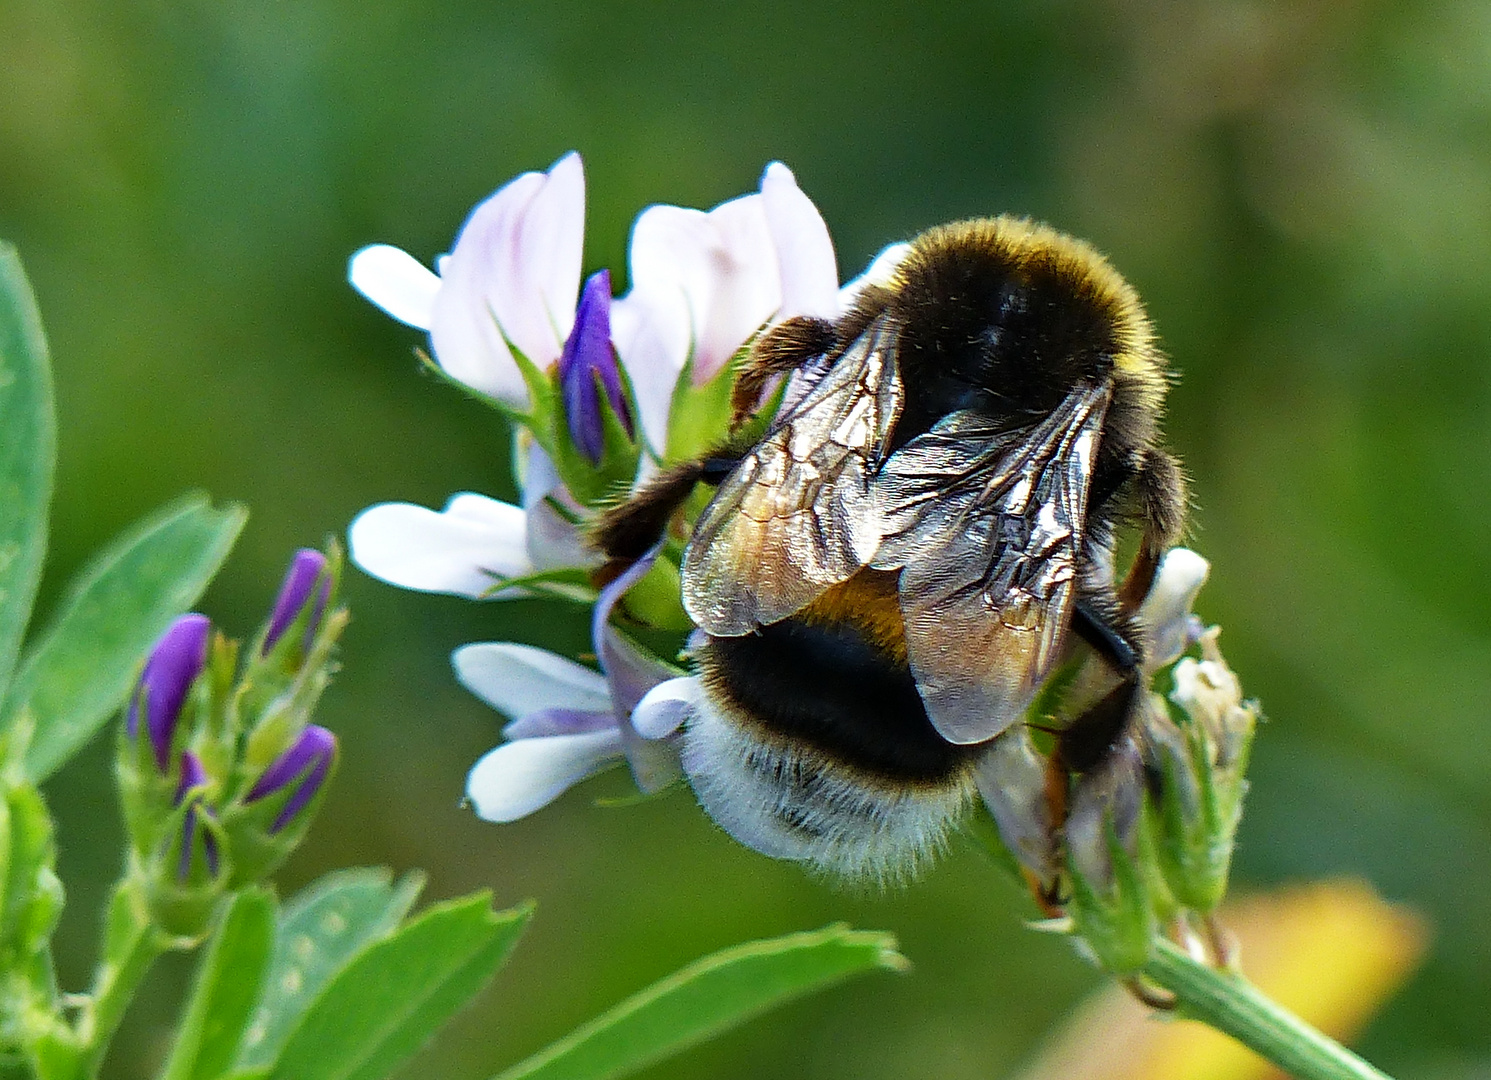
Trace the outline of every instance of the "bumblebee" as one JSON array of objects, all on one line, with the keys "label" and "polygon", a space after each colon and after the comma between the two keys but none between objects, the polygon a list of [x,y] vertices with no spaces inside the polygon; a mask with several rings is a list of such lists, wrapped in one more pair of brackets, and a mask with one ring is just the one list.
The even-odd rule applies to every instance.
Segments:
[{"label": "bumblebee", "polygon": [[[1001,217],[937,227],[914,240],[884,282],[867,286],[838,321],[797,318],[770,329],[753,346],[733,386],[738,421],[751,413],[775,378],[785,377],[781,402],[763,437],[666,470],[601,519],[595,541],[615,561],[635,560],[660,538],[699,482],[718,486],[687,540],[681,563],[683,605],[700,630],[692,650],[703,697],[683,733],[682,762],[700,801],[716,822],[751,848],[857,878],[910,873],[936,850],[973,797],[978,763],[1026,714],[1054,668],[1082,641],[1111,666],[1116,686],[1056,733],[1051,768],[1065,779],[1098,767],[1129,726],[1144,655],[1135,613],[1162,556],[1182,531],[1186,501],[1182,470],[1161,445],[1160,421],[1169,375],[1138,295],[1088,244],[1026,219]],[[1115,542],[1126,525],[1139,531],[1138,553],[1122,582],[1114,575]]]}]

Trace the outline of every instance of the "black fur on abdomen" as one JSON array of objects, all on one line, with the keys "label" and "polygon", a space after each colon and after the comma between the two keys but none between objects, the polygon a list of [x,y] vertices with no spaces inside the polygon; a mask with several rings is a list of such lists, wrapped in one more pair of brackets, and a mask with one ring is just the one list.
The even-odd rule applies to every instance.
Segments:
[{"label": "black fur on abdomen", "polygon": [[944,740],[932,727],[910,671],[845,623],[821,624],[789,619],[740,637],[711,638],[698,657],[707,685],[733,705],[732,711],[759,726],[764,736],[808,744],[827,757],[866,776],[893,784],[942,785],[963,777],[980,747],[955,745]]}]

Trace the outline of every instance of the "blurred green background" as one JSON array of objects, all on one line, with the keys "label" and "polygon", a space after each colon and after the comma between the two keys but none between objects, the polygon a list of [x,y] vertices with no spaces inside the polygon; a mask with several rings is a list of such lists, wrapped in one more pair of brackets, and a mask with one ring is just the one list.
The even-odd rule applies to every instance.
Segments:
[{"label": "blurred green background", "polygon": [[[1238,881],[1251,886],[1352,872],[1430,915],[1437,937],[1425,968],[1364,1036],[1363,1051],[1397,1075],[1446,1080],[1491,1075],[1491,198],[1491,7],[1486,4],[1085,2],[753,4],[295,0],[0,0],[0,233],[19,245],[39,294],[58,369],[62,449],[47,600],[90,550],[149,509],[190,486],[249,504],[254,518],[205,607],[232,632],[247,635],[261,618],[292,548],[338,534],[364,505],[398,499],[436,506],[460,489],[511,497],[504,431],[492,415],[415,371],[416,334],[396,325],[345,286],[345,258],[365,242],[390,241],[427,260],[447,248],[469,208],[504,180],[579,148],[591,190],[587,266],[622,272],[630,219],[652,200],[705,207],[753,188],[768,159],[787,160],[830,224],[847,278],[885,243],[960,215],[1029,212],[1093,240],[1138,285],[1181,372],[1168,429],[1195,479],[1196,545],[1216,566],[1200,610],[1223,625],[1229,658],[1267,709],[1238,856]],[[585,628],[568,610],[543,604],[485,605],[401,592],[352,572],[344,670],[321,715],[344,738],[345,764],[312,838],[278,878],[287,893],[331,866],[370,863],[429,870],[431,898],[490,886],[503,904],[536,896],[539,916],[500,980],[405,1075],[482,1078],[689,958],[745,938],[842,920],[898,932],[915,973],[869,979],[796,1005],[649,1074],[661,1077],[1007,1076],[1096,977],[1058,941],[1023,931],[1021,896],[962,848],[914,887],[882,895],[848,892],[734,846],[681,794],[626,810],[595,809],[592,798],[625,785],[607,776],[520,825],[486,826],[458,806],[465,768],[495,742],[500,719],[454,685],[446,657],[461,642],[515,637],[581,651]],[[59,936],[63,981],[81,985],[119,841],[103,740],[50,784],[71,902]],[[145,1077],[159,1058],[185,968],[164,966],[133,1013],[111,1059],[115,1077]]]}]

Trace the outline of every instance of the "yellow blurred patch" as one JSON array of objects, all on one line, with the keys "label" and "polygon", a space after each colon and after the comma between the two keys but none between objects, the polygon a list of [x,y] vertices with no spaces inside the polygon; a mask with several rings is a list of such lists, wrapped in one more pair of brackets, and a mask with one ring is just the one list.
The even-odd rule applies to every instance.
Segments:
[{"label": "yellow blurred patch", "polygon": [[[1410,909],[1383,901],[1366,884],[1353,880],[1336,880],[1253,896],[1225,906],[1220,920],[1240,941],[1242,970],[1266,995],[1334,1038],[1348,1041],[1386,1001],[1419,963],[1429,936],[1426,921]],[[1265,1080],[1283,1075],[1267,1062],[1229,1038],[1197,1022],[1165,1020],[1137,1003],[1129,994],[1114,985],[1080,1005],[1018,1080]]]}]

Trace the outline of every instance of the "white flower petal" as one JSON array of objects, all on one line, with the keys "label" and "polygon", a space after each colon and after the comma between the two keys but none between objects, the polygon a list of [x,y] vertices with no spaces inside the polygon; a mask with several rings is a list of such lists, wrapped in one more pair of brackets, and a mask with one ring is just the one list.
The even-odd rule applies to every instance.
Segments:
[{"label": "white flower petal", "polygon": [[505,225],[511,232],[511,218],[530,200],[543,177],[530,172],[514,179],[475,209],[459,235],[453,251],[440,263],[442,286],[432,310],[430,333],[435,359],[449,375],[471,387],[520,409],[528,408],[528,391],[498,325],[491,292],[513,287],[510,267],[492,265],[502,247],[499,238]]},{"label": "white flower petal", "polygon": [[619,731],[611,730],[582,734],[525,739],[500,746],[479,759],[468,775],[467,794],[479,816],[485,820],[502,823],[515,821],[550,803],[572,785],[594,774],[610,762],[623,756]]},{"label": "white flower petal", "polygon": [[610,712],[612,707],[606,681],[601,674],[566,658],[533,646],[505,642],[472,644],[457,649],[452,655],[452,663],[461,684],[492,707],[515,719],[544,709],[564,709],[587,712]]},{"label": "white flower petal", "polygon": [[889,245],[880,252],[860,275],[848,282],[839,290],[838,299],[840,310],[845,311],[853,304],[865,287],[872,285],[883,286],[890,284],[896,270],[911,250],[911,244],[904,242],[898,242]]},{"label": "white flower petal", "polygon": [[571,151],[554,163],[521,220],[516,240],[518,265],[525,281],[536,291],[538,304],[515,292],[502,295],[512,303],[494,305],[510,341],[541,369],[557,361],[574,322],[581,277],[585,218],[585,180],[580,154]]},{"label": "white flower petal", "polygon": [[1054,880],[1059,863],[1046,788],[1047,780],[1046,764],[1035,751],[1027,727],[1018,725],[992,741],[979,760],[975,774],[976,783],[1006,845],[1020,863],[1035,873],[1043,883]]},{"label": "white flower petal", "polygon": [[634,226],[629,256],[635,303],[647,305],[657,323],[651,335],[663,354],[633,349],[633,356],[622,355],[632,373],[642,364],[662,364],[676,370],[682,367],[692,341],[693,379],[700,384],[713,377],[748,338],[782,306],[777,258],[761,197],[753,195],[726,202],[708,213],[669,206],[654,206],[642,212]]},{"label": "white flower petal", "polygon": [[767,166],[761,182],[761,190],[766,217],[778,258],[782,300],[778,317],[787,318],[800,315],[831,319],[839,315],[837,264],[829,232],[815,205],[799,188],[790,169],[779,161]]},{"label": "white flower petal", "polygon": [[646,443],[659,458],[666,452],[668,423],[675,388],[690,347],[692,330],[688,306],[682,293],[656,289],[641,295],[634,289],[626,296],[614,301],[611,310],[612,341],[631,381],[641,432]]},{"label": "white flower petal", "polygon": [[584,171],[577,155],[562,157],[548,174],[523,173],[475,208],[462,230],[450,255],[441,263],[442,286],[434,305],[430,330],[437,361],[453,377],[518,408],[527,408],[528,394],[503,335],[540,370],[557,361],[572,322],[578,293],[584,228]]},{"label": "white flower petal", "polygon": [[[521,427],[514,441],[515,468],[523,494],[523,503],[526,514],[527,551],[534,568],[540,571],[565,568],[583,568],[598,565],[603,558],[589,543],[575,521],[583,512],[563,486],[553,462]],[[563,512],[555,503],[561,504],[567,512]]]},{"label": "white flower petal", "polygon": [[534,570],[527,553],[526,516],[520,508],[470,493],[455,496],[441,513],[408,503],[379,504],[364,511],[350,524],[348,538],[352,561],[369,574],[400,587],[479,598],[487,595],[498,578],[527,575]]},{"label": "white flower petal", "polygon": [[411,255],[395,247],[380,244],[365,247],[354,254],[348,262],[348,280],[363,296],[397,320],[421,330],[429,330],[436,295],[440,287],[440,278]]},{"label": "white flower petal", "polygon": [[1174,661],[1186,648],[1191,609],[1198,594],[1209,574],[1209,561],[1193,551],[1178,547],[1168,551],[1162,559],[1153,583],[1138,612],[1138,621],[1145,629],[1147,638],[1146,661],[1151,668],[1163,667]]},{"label": "white flower petal", "polygon": [[637,705],[631,716],[632,725],[643,738],[654,740],[668,738],[695,712],[702,697],[702,688],[697,677],[689,676],[671,679],[652,688]]}]

